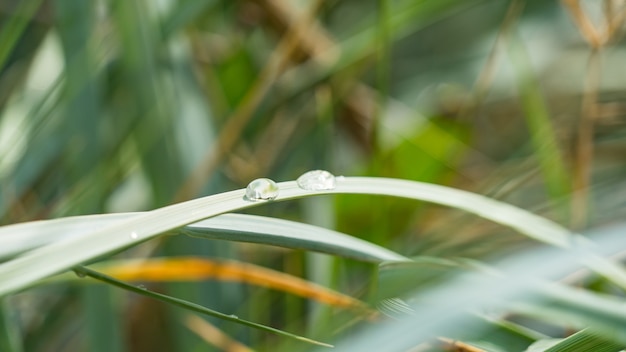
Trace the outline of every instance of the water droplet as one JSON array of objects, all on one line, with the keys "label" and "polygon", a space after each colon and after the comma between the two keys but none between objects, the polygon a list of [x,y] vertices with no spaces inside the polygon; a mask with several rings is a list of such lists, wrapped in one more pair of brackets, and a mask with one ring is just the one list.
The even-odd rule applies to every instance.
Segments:
[{"label": "water droplet", "polygon": [[86,277],[86,273],[84,271],[78,270],[74,270],[74,274],[75,273],[77,277],[81,278],[85,278]]},{"label": "water droplet", "polygon": [[144,285],[139,285],[136,287],[143,290],[147,290],[146,286]]},{"label": "water droplet", "polygon": [[345,176],[341,175],[342,176],[336,176],[336,181],[339,182],[343,181],[345,180]]},{"label": "water droplet", "polygon": [[336,184],[336,180],[334,175],[327,171],[323,170],[314,170],[305,173],[297,179],[297,183],[300,188],[307,190],[315,191],[330,190],[335,188]]},{"label": "water droplet", "polygon": [[246,189],[245,199],[251,201],[256,201],[271,200],[275,199],[278,195],[279,191],[278,185],[273,180],[266,178],[258,178],[249,183]]},{"label": "water droplet", "polygon": [[133,231],[132,233],[131,231],[130,238],[133,239],[137,239],[139,237],[137,233],[138,232]]},{"label": "water droplet", "polygon": [[233,314],[229,315],[229,317],[235,319],[239,319],[237,315],[236,315]]}]

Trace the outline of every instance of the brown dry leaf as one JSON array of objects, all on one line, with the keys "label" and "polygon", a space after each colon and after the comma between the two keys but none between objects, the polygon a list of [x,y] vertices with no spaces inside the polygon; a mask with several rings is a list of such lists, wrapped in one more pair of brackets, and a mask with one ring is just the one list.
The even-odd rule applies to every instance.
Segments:
[{"label": "brown dry leaf", "polygon": [[209,343],[223,351],[230,352],[252,352],[253,350],[239,342],[233,339],[216,327],[203,319],[193,315],[189,315],[185,320],[187,327],[208,343]]},{"label": "brown dry leaf", "polygon": [[338,307],[356,309],[366,312],[370,310],[367,305],[359,300],[327,288],[288,274],[251,264],[225,260],[217,260],[193,257],[168,257],[137,260],[116,261],[99,268],[102,272],[119,280],[132,281],[197,281],[211,279],[225,281],[241,282],[253,285],[265,287],[289,293]]}]

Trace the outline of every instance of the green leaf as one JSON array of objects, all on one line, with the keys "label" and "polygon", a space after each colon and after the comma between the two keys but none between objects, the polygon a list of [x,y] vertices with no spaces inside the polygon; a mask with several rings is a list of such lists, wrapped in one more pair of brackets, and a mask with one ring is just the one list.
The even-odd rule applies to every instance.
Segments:
[{"label": "green leaf", "polygon": [[[470,271],[453,277],[436,287],[420,290],[404,297],[410,308],[415,312],[395,321],[368,328],[337,343],[336,350],[343,351],[375,350],[396,351],[405,351],[436,336],[444,336],[462,341],[475,339],[477,335],[483,335],[487,330],[486,322],[476,320],[471,312],[487,312],[498,315],[506,315],[515,312],[532,315],[553,323],[580,328],[588,327],[594,333],[616,343],[626,344],[626,308],[623,298],[610,297],[553,284],[546,281],[562,277],[579,267],[578,253],[546,247],[519,252],[491,265],[499,271],[494,273]],[[623,238],[624,226],[593,234],[599,247],[606,251],[616,252],[623,248]]]},{"label": "green leaf", "polygon": [[394,252],[366,241],[338,232],[311,225],[259,216],[236,214],[227,214],[189,225],[183,228],[180,232],[196,237],[266,244],[284,247],[316,251],[346,257],[367,261],[410,261],[410,259]]},{"label": "green leaf", "polygon": [[540,340],[532,344],[525,352],[572,352],[576,351],[613,352],[624,350],[624,345],[613,342],[600,337],[586,329],[578,332],[564,339],[546,339]]},{"label": "green leaf", "polygon": [[41,6],[42,0],[26,0],[18,2],[19,4],[14,10],[13,16],[10,17],[3,25],[0,32],[0,69],[2,69],[19,39],[22,34],[38,9]]},{"label": "green leaf", "polygon": [[545,286],[544,291],[546,299],[531,303],[516,304],[513,309],[525,314],[530,315],[549,322],[570,327],[581,328],[589,327],[584,332],[568,341],[562,343],[564,347],[573,344],[595,344],[608,347],[626,346],[626,307],[624,299],[600,294],[582,289],[576,289],[561,285],[554,285]]},{"label": "green leaf", "polygon": [[[203,238],[266,244],[290,248],[316,251],[361,260],[378,262],[383,261],[409,261],[410,259],[384,248],[342,233],[311,225],[290,221],[259,216],[236,214],[224,214],[172,231]],[[104,227],[141,215],[141,213],[116,213],[62,218],[11,225],[0,228],[0,258],[17,254],[37,247],[66,239],[81,237],[93,228]]]},{"label": "green leaf", "polygon": [[0,350],[5,351],[19,352],[24,350],[21,341],[21,332],[19,331],[18,324],[13,323],[18,318],[14,316],[13,311],[8,301],[11,297],[6,297],[0,300]]},{"label": "green leaf", "polygon": [[[58,242],[36,249],[17,258],[0,265],[0,296],[26,287],[39,280],[82,263],[151,238],[157,235],[202,219],[233,211],[263,204],[265,202],[252,202],[245,199],[245,190],[240,189],[193,200],[157,209],[91,232],[83,236]],[[278,183],[280,194],[274,201],[281,201],[315,195],[339,193],[382,195],[416,199],[454,207],[470,212],[514,229],[532,238],[565,248],[571,247],[576,249],[581,260],[586,260],[617,284],[626,287],[626,274],[623,269],[606,260],[588,253],[584,239],[574,236],[566,229],[553,222],[518,208],[473,193],[442,186],[411,181],[384,178],[348,177],[338,180],[336,189],[320,191],[310,191],[299,188],[295,181]]]},{"label": "green leaf", "polygon": [[532,144],[545,177],[547,189],[554,200],[560,200],[570,192],[569,176],[565,168],[547,106],[540,92],[540,87],[534,76],[530,58],[523,44],[519,39],[514,37],[510,42],[509,46],[511,61],[517,75],[518,87],[521,97],[527,123],[530,133]]},{"label": "green leaf", "polygon": [[108,284],[136,293],[161,301],[192,311],[199,313],[216,317],[225,320],[231,321],[265,331],[271,332],[283,336],[296,339],[305,342],[327,347],[332,347],[332,345],[313,340],[260,324],[238,318],[237,316],[225,314],[202,306],[194,303],[148,290],[144,288],[134,286],[123,282],[98,272],[85,267],[77,267],[73,269],[78,275],[83,277],[87,276]]}]

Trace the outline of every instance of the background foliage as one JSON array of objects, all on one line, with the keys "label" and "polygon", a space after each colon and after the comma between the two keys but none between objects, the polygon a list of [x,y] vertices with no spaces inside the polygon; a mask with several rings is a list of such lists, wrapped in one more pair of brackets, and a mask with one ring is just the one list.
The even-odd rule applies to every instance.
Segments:
[{"label": "background foliage", "polygon": [[[326,169],[337,175],[385,176],[446,185],[489,196],[549,218],[573,230],[583,231],[621,222],[626,212],[625,158],[626,56],[621,35],[625,13],[623,1],[456,0],[300,1],[260,0],[222,1],[218,0],[142,1],[7,0],[0,3],[0,215],[1,225],[76,215],[149,210],[190,199],[244,187],[257,176],[290,181],[309,169]],[[77,350],[108,351],[236,350],[244,347],[215,347],[216,337],[182,310],[107,286],[66,283],[43,285],[6,298],[4,315],[19,341],[12,345],[27,351]],[[411,257],[441,260],[436,270],[448,271],[447,260],[498,260],[537,243],[458,210],[387,197],[344,195],[319,197],[267,205],[247,212],[305,222],[342,231]],[[115,259],[178,256],[231,259],[273,268],[369,301],[377,295],[377,265],[277,247],[174,236],[149,241],[116,255]],[[231,282],[192,280],[188,282],[146,283],[151,289],[281,329],[326,340],[350,334],[354,319],[365,319],[357,313],[322,305],[279,291]],[[307,346],[220,320],[209,320],[231,337],[255,349],[303,349]],[[571,326],[545,326],[514,317],[510,320],[537,331],[526,338],[488,342],[520,351],[542,336],[563,337],[574,331]],[[585,282],[591,290],[624,298],[623,289],[596,277]],[[437,280],[415,280],[428,287]]]}]

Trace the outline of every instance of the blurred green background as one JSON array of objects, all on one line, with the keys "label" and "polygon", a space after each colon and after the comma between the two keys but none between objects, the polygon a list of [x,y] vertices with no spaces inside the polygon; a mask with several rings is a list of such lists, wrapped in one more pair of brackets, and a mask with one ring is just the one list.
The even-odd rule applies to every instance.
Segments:
[{"label": "blurred green background", "polygon": [[[623,1],[588,1],[486,0],[247,0],[231,1],[209,0],[5,0],[0,3],[0,219],[1,225],[73,215],[148,210],[193,198],[239,188],[258,176],[290,181],[310,169],[325,169],[337,175],[383,176],[436,183],[483,194],[543,215],[579,232],[621,220],[626,214],[626,50],[622,39]],[[213,349],[182,325],[180,311],[102,286],[54,285],[12,297],[26,351],[201,351]],[[518,235],[459,211],[385,197],[329,196],[266,206],[251,212],[332,227],[410,256],[498,258],[532,243]],[[138,246],[120,256],[189,255],[239,259],[291,273],[365,299],[372,293],[374,265],[263,246],[204,241],[178,236]],[[281,293],[237,284],[207,282],[159,286],[169,294],[287,330],[324,335],[336,312]],[[296,348],[275,337],[216,321],[230,335],[258,349]]]}]

